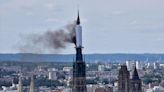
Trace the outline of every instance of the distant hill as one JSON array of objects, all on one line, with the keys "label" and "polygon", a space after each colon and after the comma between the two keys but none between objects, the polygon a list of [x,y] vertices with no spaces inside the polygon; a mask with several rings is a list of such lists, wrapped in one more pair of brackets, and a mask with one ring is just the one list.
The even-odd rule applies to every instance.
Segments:
[{"label": "distant hill", "polygon": [[[85,61],[88,62],[98,62],[96,61],[101,62],[122,62],[128,60],[137,60],[147,62],[152,62],[157,61],[164,62],[164,54],[85,54],[84,57]],[[16,61],[23,62],[71,62],[75,60],[75,55],[71,54],[31,54],[28,53],[24,54],[0,54],[0,59],[1,63],[3,61],[13,61],[18,62]]]}]

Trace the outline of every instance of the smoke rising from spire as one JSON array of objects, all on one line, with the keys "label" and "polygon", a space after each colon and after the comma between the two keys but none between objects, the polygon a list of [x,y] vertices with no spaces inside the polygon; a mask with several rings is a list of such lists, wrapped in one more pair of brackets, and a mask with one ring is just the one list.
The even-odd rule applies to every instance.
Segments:
[{"label": "smoke rising from spire", "polygon": [[72,44],[72,43],[76,44],[75,37],[75,27],[76,23],[74,22],[65,26],[64,27],[63,29],[53,30],[48,30],[48,31],[44,33],[39,35],[40,34],[34,34],[28,35],[24,42],[19,48],[19,50],[23,53],[42,53],[47,51],[48,49],[50,52],[57,53],[60,51],[58,50],[64,49],[66,48],[68,44]]}]

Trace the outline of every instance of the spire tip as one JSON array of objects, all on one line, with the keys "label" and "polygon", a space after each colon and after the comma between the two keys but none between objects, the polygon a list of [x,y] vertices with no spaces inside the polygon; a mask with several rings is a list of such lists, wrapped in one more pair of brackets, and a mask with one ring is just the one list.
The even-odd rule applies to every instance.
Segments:
[{"label": "spire tip", "polygon": [[78,10],[78,14],[77,21],[77,25],[81,24],[80,23],[80,20],[79,9]]}]

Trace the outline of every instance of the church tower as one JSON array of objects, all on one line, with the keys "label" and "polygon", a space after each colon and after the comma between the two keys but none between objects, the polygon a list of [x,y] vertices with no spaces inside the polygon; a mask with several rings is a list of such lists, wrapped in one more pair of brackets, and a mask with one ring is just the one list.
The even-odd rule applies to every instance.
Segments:
[{"label": "church tower", "polygon": [[22,77],[19,77],[18,90],[18,92],[23,92],[23,88]]},{"label": "church tower", "polygon": [[129,77],[130,75],[128,69],[127,71],[127,66],[126,65],[122,65],[120,71],[119,69],[118,83],[118,92],[129,92],[129,85],[130,87],[129,82]]},{"label": "church tower", "polygon": [[142,83],[140,78],[139,77],[136,67],[135,66],[134,70],[131,81],[130,82],[130,92],[142,92]]},{"label": "church tower", "polygon": [[82,28],[80,24],[80,18],[79,13],[78,11],[78,16],[77,18],[75,30],[76,36],[76,61],[73,62],[73,81],[72,92],[86,92],[86,68],[84,60],[83,62],[82,47]]},{"label": "church tower", "polygon": [[35,92],[35,88],[34,77],[32,75],[31,79],[30,88],[30,92]]}]

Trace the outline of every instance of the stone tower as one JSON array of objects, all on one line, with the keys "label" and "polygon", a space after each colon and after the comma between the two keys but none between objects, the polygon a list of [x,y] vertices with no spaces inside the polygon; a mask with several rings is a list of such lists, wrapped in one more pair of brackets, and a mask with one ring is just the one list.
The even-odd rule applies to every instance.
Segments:
[{"label": "stone tower", "polygon": [[121,69],[119,70],[118,83],[118,92],[129,92],[129,88],[130,84],[129,86],[130,81],[129,83],[129,77],[130,75],[128,69],[127,71],[127,66],[125,65],[121,65]]},{"label": "stone tower", "polygon": [[142,83],[140,78],[139,77],[136,67],[135,66],[134,70],[131,81],[130,82],[130,92],[142,92]]}]

